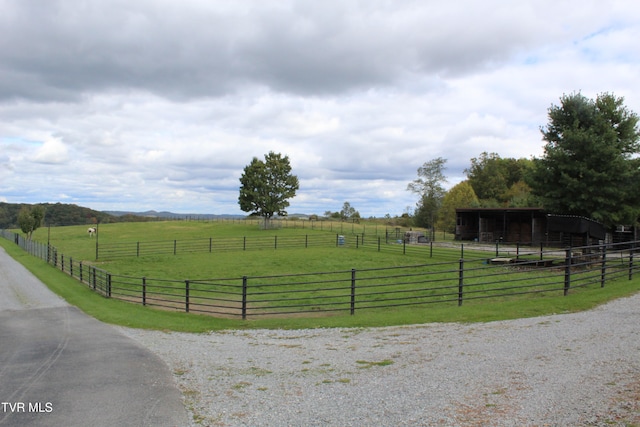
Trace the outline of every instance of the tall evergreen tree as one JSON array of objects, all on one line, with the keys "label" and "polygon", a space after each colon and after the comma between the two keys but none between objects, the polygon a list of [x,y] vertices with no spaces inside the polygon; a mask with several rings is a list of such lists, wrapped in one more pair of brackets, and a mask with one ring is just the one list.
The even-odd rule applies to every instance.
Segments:
[{"label": "tall evergreen tree", "polygon": [[534,159],[534,167],[527,181],[534,195],[540,199],[547,211],[559,214],[569,214],[592,218],[608,226],[635,222],[640,211],[640,163],[637,157],[640,148],[639,141],[638,116],[624,107],[623,98],[606,93],[598,95],[594,101],[578,93],[562,96],[560,106],[553,105],[548,109],[549,124],[541,130],[545,142],[543,157]]}]

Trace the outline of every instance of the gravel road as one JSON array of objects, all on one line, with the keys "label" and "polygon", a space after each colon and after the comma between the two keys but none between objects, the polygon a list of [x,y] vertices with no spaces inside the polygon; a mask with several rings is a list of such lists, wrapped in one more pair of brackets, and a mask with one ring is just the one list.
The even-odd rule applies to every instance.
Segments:
[{"label": "gravel road", "polygon": [[193,418],[193,425],[214,426],[640,426],[640,294],[604,305],[588,312],[477,324],[430,324],[417,326],[361,329],[259,330],[217,332],[201,334],[173,333],[122,328],[123,332],[146,346],[168,363],[183,394],[185,403]]}]

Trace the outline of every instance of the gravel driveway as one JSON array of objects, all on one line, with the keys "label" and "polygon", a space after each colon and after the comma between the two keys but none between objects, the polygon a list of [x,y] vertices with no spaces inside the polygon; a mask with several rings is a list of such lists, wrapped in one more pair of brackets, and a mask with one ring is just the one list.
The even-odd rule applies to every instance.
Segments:
[{"label": "gravel driveway", "polygon": [[121,329],[165,360],[173,371],[195,425],[212,426],[617,426],[640,425],[640,293],[585,312],[479,324],[439,324],[371,329],[262,330],[232,331],[195,334]]}]

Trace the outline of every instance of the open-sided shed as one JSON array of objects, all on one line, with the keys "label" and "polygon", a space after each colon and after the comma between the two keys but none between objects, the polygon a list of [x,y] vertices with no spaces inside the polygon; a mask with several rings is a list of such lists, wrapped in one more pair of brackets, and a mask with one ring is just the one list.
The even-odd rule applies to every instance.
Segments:
[{"label": "open-sided shed", "polygon": [[468,209],[456,209],[456,239],[483,242],[493,242],[497,241],[512,242],[518,242],[526,244],[538,242],[543,238],[546,231],[546,216],[542,209],[538,208],[470,208]]},{"label": "open-sided shed", "polygon": [[467,209],[456,209],[456,239],[483,242],[503,242],[529,244],[554,244],[563,245],[574,244],[579,245],[606,239],[606,229],[602,224],[584,217],[546,214],[542,208],[469,208]]}]

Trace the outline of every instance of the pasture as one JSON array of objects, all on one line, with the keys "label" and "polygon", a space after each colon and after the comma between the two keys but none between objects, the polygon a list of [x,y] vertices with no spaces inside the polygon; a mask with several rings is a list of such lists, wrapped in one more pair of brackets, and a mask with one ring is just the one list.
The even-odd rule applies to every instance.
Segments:
[{"label": "pasture", "polygon": [[[446,241],[430,253],[427,246],[406,248],[393,243],[377,248],[372,237],[384,235],[385,227],[366,226],[366,245],[361,243],[357,250],[351,239],[345,246],[284,246],[207,252],[167,254],[94,261],[96,239],[88,236],[85,227],[39,228],[33,239],[46,243],[47,239],[66,257],[65,274],[47,267],[42,268],[24,257],[21,262],[34,265],[33,270],[57,292],[100,319],[124,325],[182,330],[204,330],[228,327],[267,327],[374,326],[442,321],[483,321],[585,309],[601,302],[637,291],[638,279],[626,280],[629,262],[623,253],[608,255],[606,280],[616,282],[600,288],[600,264],[579,270],[571,277],[571,298],[562,297],[562,268],[529,269],[510,266],[489,265],[485,260],[494,255],[491,247],[481,251],[465,248],[465,301],[463,306],[456,307],[458,283],[462,283],[457,266],[461,252],[459,246]],[[333,236],[334,232],[298,226],[265,231],[254,224],[238,222],[181,222],[105,224],[100,226],[99,244],[129,243],[203,238],[236,239],[241,235],[254,239],[298,239],[302,236]],[[321,272],[348,273],[351,268],[358,269],[357,316],[350,316],[347,310],[329,309],[331,316],[322,315],[322,301],[337,298],[327,289],[318,289],[318,279],[301,278],[294,275]],[[197,313],[212,311],[207,298],[217,299],[216,306],[224,299],[208,286],[207,279],[230,277],[239,291],[242,275],[248,275],[251,293],[247,306],[252,316],[247,319],[201,316]],[[69,273],[70,257],[75,264],[82,260],[116,276],[112,298],[105,299],[81,284],[79,289],[62,277]],[[164,299],[175,302],[163,307],[179,311],[153,310],[139,306],[142,276],[149,278],[147,285],[147,305],[153,306],[153,285],[162,284]],[[288,317],[253,316],[269,310],[269,305],[291,305],[291,297],[311,306],[311,318],[306,310]],[[192,281],[187,292],[187,308],[190,301],[192,310],[184,318],[185,280]],[[341,286],[340,304],[344,307],[347,286]],[[278,295],[278,301],[270,301],[260,293]],[[522,260],[537,258],[537,254],[522,254]],[[3,239],[3,245],[13,251],[16,246]],[[427,304],[420,298],[427,298],[444,304]],[[513,256],[514,248],[505,246],[502,250]],[[238,299],[228,304],[234,309],[241,303]],[[116,298],[139,303],[130,304]]]},{"label": "pasture", "polygon": [[[452,245],[408,245],[389,236],[388,228],[384,232],[385,238],[364,233],[341,236],[313,227],[287,228],[263,231],[255,224],[243,222],[163,222],[136,224],[107,224],[94,239],[85,237],[77,226],[47,231],[47,237],[59,252],[65,251],[66,258],[60,255],[60,268],[72,274],[80,258],[84,260],[75,270],[79,277],[107,296],[159,307],[224,316],[242,316],[313,315],[370,309],[393,309],[439,303],[457,304],[480,299],[506,300],[560,293],[567,295],[575,289],[605,282],[625,273],[625,264],[608,263],[592,257],[574,273],[566,269],[563,251],[541,252],[543,248],[515,249],[518,264],[496,265],[490,260],[499,255],[497,247],[462,251]],[[93,252],[97,255],[96,246],[111,248],[93,262],[87,259]],[[514,247],[502,247],[501,251],[513,255]],[[88,271],[89,279],[83,269],[90,264],[98,269]],[[629,254],[630,270],[633,263]],[[241,238],[231,236],[243,233]]]},{"label": "pasture", "polygon": [[[425,246],[404,248],[396,243],[401,234],[395,228],[377,225],[342,223],[324,224],[322,228],[300,221],[294,226],[262,231],[256,221],[229,221],[207,222],[168,221],[140,223],[117,223],[100,225],[98,238],[89,238],[86,226],[42,228],[35,231],[33,239],[42,242],[48,242],[68,257],[91,264],[115,274],[168,279],[202,279],[253,276],[265,276],[387,267],[440,262],[457,260],[460,256],[460,248],[440,248],[431,255]],[[227,246],[210,252],[204,248],[201,252],[180,251],[174,256],[171,249],[176,241],[179,249],[185,242],[206,242],[211,238],[214,242],[224,242]],[[96,260],[96,242],[101,248],[116,244],[130,248],[131,256]],[[138,241],[142,245],[166,246],[166,253],[141,256],[135,256],[135,248]],[[360,250],[354,250],[356,245],[354,234],[365,237],[372,244],[364,245],[359,243]],[[336,235],[344,231],[347,239],[345,246],[335,245]],[[467,250],[464,255],[471,258],[487,256],[486,252]],[[246,237],[246,250],[242,250],[242,243],[230,247],[230,242],[237,242]],[[382,241],[382,250],[378,251],[375,245],[379,236]],[[323,243],[305,245],[306,236],[309,242],[321,241]],[[387,233],[391,236],[387,245],[385,238]],[[279,239],[280,245],[274,244],[272,239]]]}]

